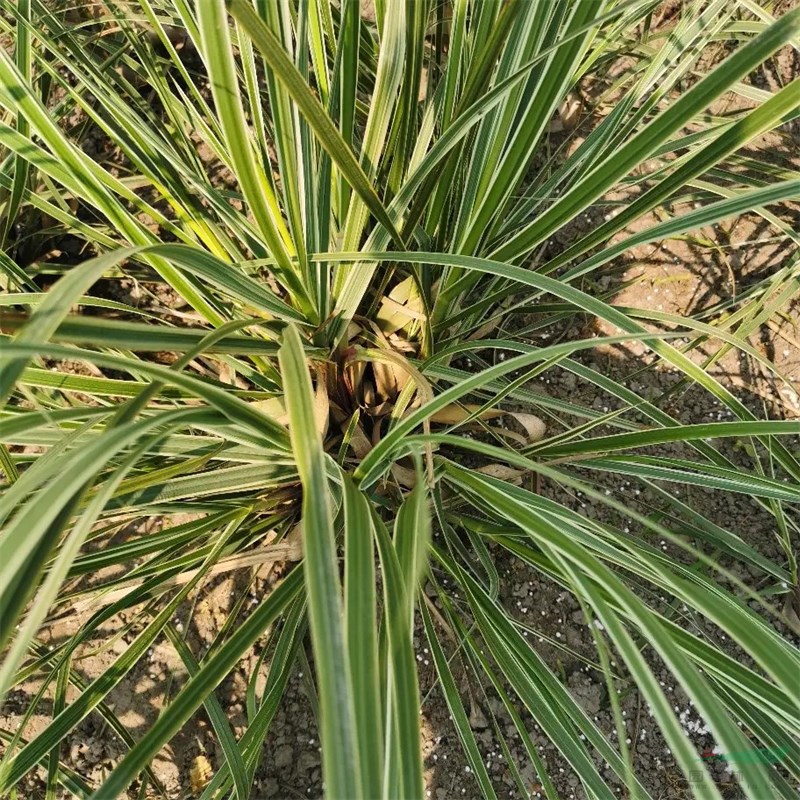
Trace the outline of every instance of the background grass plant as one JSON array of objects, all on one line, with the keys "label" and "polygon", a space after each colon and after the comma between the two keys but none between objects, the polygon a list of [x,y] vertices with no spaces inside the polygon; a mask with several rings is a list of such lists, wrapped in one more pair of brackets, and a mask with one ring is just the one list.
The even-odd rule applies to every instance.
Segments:
[{"label": "background grass plant", "polygon": [[[739,764],[743,797],[796,797],[799,652],[772,622],[794,623],[775,602],[799,583],[795,554],[800,467],[791,444],[800,423],[760,418],[712,373],[714,363],[735,348],[783,378],[747,339],[798,293],[798,236],[780,212],[800,195],[800,176],[744,149],[762,134],[793,122],[800,112],[800,78],[772,92],[755,88],[747,77],[777,51],[800,42],[800,8],[774,16],[772,6],[722,0],[687,2],[668,26],[652,27],[656,5],[649,0],[615,2],[376,2],[373,20],[354,1],[122,0],[68,8],[37,0],[2,7],[0,31],[12,45],[0,49],[0,397],[2,664],[0,695],[34,676],[42,683],[27,718],[54,692],[53,719],[41,732],[3,731],[0,795],[11,796],[30,771],[44,767],[47,796],[118,797],[140,777],[139,794],[160,790],[151,760],[202,707],[226,756],[200,796],[248,798],[289,676],[308,639],[313,655],[326,794],[339,798],[423,796],[419,688],[412,636],[425,634],[446,704],[483,797],[497,796],[466,712],[461,677],[500,700],[550,800],[558,794],[526,727],[529,718],[552,740],[589,798],[650,797],[621,730],[610,739],[577,702],[500,599],[497,559],[510,557],[574,595],[585,611],[610,688],[621,671],[632,678],[687,780],[703,767],[653,669],[665,663],[726,753],[773,747],[780,768],[753,758]],[[788,251],[781,268],[692,319],[614,305],[592,282],[633,246],[691,234],[745,212],[759,215]],[[289,561],[284,579],[247,614],[235,614],[200,659],[172,624],[174,612],[209,575],[270,559]],[[583,350],[631,340],[730,412],[729,422],[686,424],[637,392],[575,359]],[[149,730],[135,742],[106,701],[154,642],[170,641],[190,676]],[[786,557],[777,562],[664,487],[673,483],[753,496],[772,520]],[[129,748],[102,785],[92,786],[63,762],[63,744],[87,715],[100,714]],[[248,730],[237,738],[213,691],[257,641],[268,635],[266,686],[247,689]],[[71,666],[80,647],[122,610],[134,610],[140,625],[109,670],[87,683]],[[691,568],[614,524],[589,518],[535,490],[537,480],[582,494],[680,549],[703,568]],[[631,477],[663,498],[692,540],[588,482],[595,473]],[[604,412],[536,391],[530,380],[558,366],[616,398],[616,410]],[[521,315],[536,305],[540,334],[574,314],[602,320],[615,332],[532,345]],[[664,614],[651,587],[715,625],[747,657],[736,659]],[[161,285],[177,302],[139,308],[97,288],[132,279]],[[40,627],[72,609],[95,609],[72,637],[44,648]],[[193,520],[120,542],[109,537],[131,520],[190,512]],[[80,242],[80,257],[44,258],[50,240],[67,235]],[[752,468],[743,471],[717,444],[733,437],[748,446]],[[713,105],[731,91],[755,102],[750,109],[718,116]],[[583,232],[574,221],[596,207],[610,211],[596,228]],[[730,566],[738,561],[759,572],[759,589],[743,584]],[[711,779],[690,783],[697,798],[722,796]],[[711,68],[699,59],[712,44],[727,55]],[[652,447],[678,442],[688,455],[668,458]],[[92,366],[76,373],[49,369],[68,361]],[[601,97],[580,108],[588,84]],[[488,422],[513,412],[509,429]]]}]

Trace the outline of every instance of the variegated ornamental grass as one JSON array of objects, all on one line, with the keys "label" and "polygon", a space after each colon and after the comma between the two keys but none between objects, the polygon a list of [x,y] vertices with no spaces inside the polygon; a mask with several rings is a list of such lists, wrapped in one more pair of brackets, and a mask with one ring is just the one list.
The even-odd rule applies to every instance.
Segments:
[{"label": "variegated ornamental grass", "polygon": [[[780,15],[752,0],[687,1],[668,26],[652,27],[656,3],[558,0],[377,1],[375,20],[363,18],[357,0],[121,0],[71,9],[40,0],[1,4],[0,31],[14,46],[0,50],[0,315],[1,646],[0,694],[36,677],[42,688],[26,712],[34,716],[52,691],[53,719],[41,732],[3,731],[0,795],[11,796],[30,771],[45,767],[48,795],[121,797],[135,780],[159,793],[150,760],[204,707],[225,756],[201,796],[249,798],[268,732],[301,646],[311,639],[327,797],[422,797],[419,689],[412,635],[424,635],[463,750],[483,797],[497,796],[458,689],[463,678],[494,687],[550,800],[558,797],[525,724],[532,719],[553,742],[589,798],[651,797],[629,749],[617,704],[617,735],[609,738],[580,706],[500,601],[494,559],[508,556],[575,595],[584,610],[611,686],[611,658],[636,684],[686,779],[698,771],[698,756],[652,668],[656,658],[668,667],[725,753],[772,747],[778,767],[756,758],[738,764],[744,797],[796,797],[799,653],[771,623],[785,618],[781,595],[799,582],[794,554],[800,465],[785,437],[800,434],[800,423],[757,418],[709,369],[732,348],[776,370],[747,338],[798,294],[798,234],[782,220],[780,207],[800,197],[800,174],[761,161],[762,180],[748,179],[743,147],[800,115],[800,79],[772,92],[752,87],[747,76],[784,46],[800,46],[800,8]],[[675,237],[745,213],[756,214],[788,246],[782,267],[695,320],[613,306],[584,282],[634,246]],[[687,425],[623,385],[571,358],[584,349],[634,340],[731,411],[731,421]],[[199,662],[171,621],[177,608],[208,575],[271,559],[289,559],[285,579],[249,613],[235,616]],[[105,701],[155,642],[167,639],[190,676],[152,727],[135,742]],[[786,555],[777,563],[660,487],[664,480],[753,496],[771,518]],[[99,714],[130,748],[102,785],[92,786],[61,759],[76,727],[90,714]],[[702,568],[692,570],[611,524],[595,522],[531,489],[519,476],[536,476],[589,497],[688,552]],[[268,630],[270,665],[264,692],[249,694],[247,731],[237,739],[213,691]],[[142,626],[110,669],[86,685],[72,669],[72,658],[101,625],[126,609],[136,610]],[[694,544],[586,482],[584,468],[629,476],[661,496],[675,518],[704,537]],[[567,315],[584,314],[608,322],[617,334],[534,345],[514,328],[515,315],[539,300],[545,333]],[[605,413],[531,390],[530,379],[557,365],[616,398],[619,410]],[[182,301],[182,325],[168,309],[138,308],[90,291],[127,275],[160,281]],[[665,616],[640,587],[654,586],[724,632],[749,658],[737,660]],[[195,521],[101,548],[93,547],[129,521],[190,510]],[[98,609],[73,636],[50,651],[42,646],[40,627],[72,607]],[[54,232],[83,240],[85,261],[53,266],[35,256]],[[630,67],[589,108],[574,110],[576,93],[624,57]],[[596,229],[577,234],[571,223],[616,191],[629,198]],[[753,469],[738,469],[714,442],[731,436],[748,444]],[[731,91],[754,101],[751,109],[717,116],[713,104]],[[111,145],[116,158],[96,161],[82,146],[88,130]],[[728,569],[733,559],[760,571],[758,589],[743,585]],[[76,579],[113,565],[124,570],[89,588]],[[92,374],[53,373],[48,367],[68,361],[92,364]],[[660,457],[659,446],[679,442],[693,455],[684,459]],[[721,798],[713,780],[692,781],[696,797]],[[698,59],[712,44],[727,54],[711,69]],[[710,341],[716,353],[703,361],[694,351]],[[459,604],[444,587],[443,578],[461,587]],[[501,416],[516,420],[514,429],[489,425]],[[45,292],[36,273],[57,273]],[[566,126],[561,149],[551,135]]]}]

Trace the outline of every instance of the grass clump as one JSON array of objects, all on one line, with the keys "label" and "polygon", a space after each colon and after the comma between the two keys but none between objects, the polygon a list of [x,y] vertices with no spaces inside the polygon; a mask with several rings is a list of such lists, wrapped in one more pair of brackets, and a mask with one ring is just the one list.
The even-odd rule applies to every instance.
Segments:
[{"label": "grass clump", "polygon": [[[102,798],[161,792],[151,760],[204,707],[226,760],[196,788],[201,797],[250,797],[267,735],[294,666],[310,640],[327,797],[410,797],[424,795],[415,635],[425,640],[441,691],[481,796],[498,796],[472,727],[463,685],[494,697],[522,743],[526,761],[507,765],[519,793],[558,798],[560,789],[538,754],[533,728],[551,741],[587,798],[656,797],[633,758],[615,686],[635,685],[694,796],[721,797],[655,671],[667,669],[724,753],[768,750],[775,759],[739,759],[740,790],[749,798],[796,796],[798,651],[772,622],[792,628],[791,605],[776,607],[799,581],[793,551],[800,466],[785,437],[800,434],[799,423],[761,418],[714,375],[713,364],[734,349],[781,377],[748,338],[796,295],[798,238],[782,211],[800,192],[797,174],[745,149],[763,134],[793,123],[800,107],[800,80],[770,91],[752,87],[747,76],[800,35],[800,9],[778,15],[754,3],[694,2],[665,18],[652,2],[378,2],[367,16],[356,1],[142,0],[60,8],[59,4],[24,0],[3,9],[0,30],[14,46],[0,49],[1,314],[2,597],[0,695],[35,677],[41,688],[24,711],[29,718],[52,696],[52,720],[37,734],[5,730],[0,795],[10,796],[41,766],[47,793]],[[602,281],[632,248],[690,235],[742,214],[756,215],[789,251],[779,269],[686,318],[615,305]],[[581,706],[505,600],[499,563],[516,565],[568,593],[583,610],[617,730],[610,738]],[[209,576],[274,560],[286,561],[284,577],[246,614],[239,603],[207,653],[193,653],[172,618]],[[689,424],[581,358],[588,350],[632,342],[648,352],[642,369],[667,366],[680,376],[670,396],[691,387],[716,398],[727,419]],[[172,645],[190,676],[144,735],[133,738],[106,701],[156,642]],[[773,524],[782,554],[775,560],[666,486],[750,495]],[[100,714],[128,750],[99,786],[67,765],[63,745],[90,714]],[[236,736],[214,690],[258,641],[271,665],[263,689],[251,675],[247,730]],[[88,684],[73,669],[82,648],[125,610],[135,615],[124,652]],[[531,380],[562,370],[614,399],[611,412],[537,391]],[[86,612],[76,632],[47,649],[40,631],[77,608]],[[659,498],[658,514],[602,487],[624,480]],[[181,524],[121,540],[114,535],[134,520],[178,517]],[[717,103],[732,93],[753,102],[721,114]],[[750,468],[731,460],[728,439],[745,445]],[[568,500],[577,493],[601,510],[591,518]],[[725,653],[706,634],[713,628],[735,644]],[[741,581],[738,564],[760,576],[756,588]],[[150,296],[137,306],[130,289],[141,284]],[[535,791],[520,772],[533,764]],[[676,548],[668,559],[653,538]],[[495,730],[508,753],[507,729]]]}]

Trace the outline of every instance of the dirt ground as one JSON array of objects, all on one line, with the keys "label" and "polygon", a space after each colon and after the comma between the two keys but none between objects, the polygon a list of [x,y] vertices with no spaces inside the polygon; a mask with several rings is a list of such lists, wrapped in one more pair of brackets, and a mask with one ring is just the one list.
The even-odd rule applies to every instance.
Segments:
[{"label": "dirt ground", "polygon": [[[633,250],[581,287],[588,291],[611,292],[614,304],[682,316],[699,313],[785,266],[791,253],[785,242],[775,242],[760,216],[748,215],[697,235]],[[526,628],[528,638],[600,727],[614,736],[614,728],[604,675],[594,668],[593,641],[576,600],[522,564],[498,553],[502,600]],[[315,702],[307,666],[298,665],[267,740],[252,799],[322,797],[319,745],[313,710]],[[751,344],[776,364],[788,383],[778,382],[749,357],[730,351],[710,372],[757,415],[784,420],[800,418],[800,304],[797,299],[751,338]],[[678,385],[680,375],[666,367],[642,369],[652,360],[642,347],[627,345],[585,351],[575,359],[605,373],[689,424],[724,419],[730,416],[710,394]],[[480,797],[478,787],[462,755],[422,633],[415,638],[424,701],[423,748],[427,796],[442,800]],[[174,620],[196,657],[201,657],[225,622],[235,602],[246,592],[246,605],[254,605],[270,589],[279,573],[274,567],[264,566],[209,580],[181,609]],[[132,736],[137,739],[155,720],[186,679],[185,671],[171,644],[162,639],[106,701]],[[618,689],[638,775],[655,797],[674,800],[692,796],[632,682],[620,679]],[[540,796],[540,783],[499,701],[473,690],[467,710],[499,798],[519,797],[490,720],[495,716],[509,737],[510,749],[534,798]],[[781,562],[783,557],[768,514],[749,496],[682,488],[675,492],[711,519],[731,529],[768,558]],[[155,761],[152,768],[172,799],[191,796],[191,769],[201,755],[214,771],[224,759],[206,714],[200,711]],[[62,756],[67,765],[91,781],[100,781],[126,750],[123,744],[96,713],[76,727]],[[245,690],[254,670],[266,671],[259,643],[216,692],[239,737],[246,727]],[[554,398],[567,399],[601,410],[614,408],[614,399],[565,371],[555,369],[538,379],[532,388]],[[86,682],[102,673],[127,647],[126,635],[114,638],[125,618],[98,632],[95,647],[84,647],[72,666]],[[699,763],[714,743],[694,709],[663,667],[652,661],[697,749]],[[533,722],[523,715],[560,794],[566,800],[584,798],[577,780]],[[772,153],[776,164],[800,169],[800,128],[796,122],[754,144],[758,154]],[[584,476],[639,510],[657,514],[662,502],[634,482],[586,472]],[[586,516],[623,524],[633,534],[640,533],[631,520],[618,520],[583,496],[570,496],[544,481],[541,493],[568,504]],[[787,49],[755,78],[771,89],[800,73],[797,54]],[[609,332],[594,319],[575,316],[559,330],[531,338],[536,344]],[[37,685],[33,680],[16,688],[0,715],[0,728],[14,732]],[[664,609],[689,629],[702,631],[724,651],[740,656],[723,635],[703,620],[661,598]],[[44,641],[54,644],[71,634],[88,610],[48,629]],[[721,761],[715,768],[725,797],[738,797],[734,779]],[[21,796],[33,800],[43,797],[41,774],[21,786]],[[50,719],[36,714],[25,725],[26,740],[43,730]],[[734,441],[723,452],[736,463],[748,464],[747,453]],[[756,586],[764,575],[731,565],[741,579]],[[596,217],[576,221],[577,226],[593,227],[609,210],[599,206]],[[142,520],[141,526],[173,526],[180,518]],[[663,541],[656,544],[678,560],[686,555]],[[712,343],[692,353],[697,362],[713,352]],[[784,219],[797,227],[798,209],[787,208]],[[536,314],[508,324],[535,325]],[[667,456],[686,452],[677,446],[659,450]],[[780,631],[799,645],[787,629]]]}]

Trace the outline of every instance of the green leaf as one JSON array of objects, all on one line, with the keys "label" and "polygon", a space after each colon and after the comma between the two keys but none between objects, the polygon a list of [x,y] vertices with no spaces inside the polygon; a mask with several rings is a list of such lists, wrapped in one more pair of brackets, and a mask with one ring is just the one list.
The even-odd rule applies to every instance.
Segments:
[{"label": "green leaf", "polygon": [[442,691],[454,723],[458,735],[462,742],[467,759],[481,789],[482,796],[490,800],[497,797],[466,713],[447,659],[436,632],[429,612],[423,603],[421,613],[427,638]]},{"label": "green leaf", "polygon": [[[215,733],[220,743],[231,775],[234,783],[234,795],[239,800],[247,800],[250,793],[247,771],[239,748],[229,722],[221,705],[212,690],[204,700],[204,706],[208,715]],[[164,628],[166,634],[181,659],[191,678],[195,677],[201,669],[188,646],[172,625],[168,625]]]},{"label": "green leaf", "polygon": [[382,570],[384,589],[384,614],[386,625],[387,648],[385,685],[388,701],[386,716],[384,798],[391,800],[421,797],[423,790],[420,723],[420,700],[418,680],[411,628],[408,617],[408,610],[413,601],[408,598],[406,589],[407,579],[402,572],[397,552],[382,521],[374,516],[374,526]]},{"label": "green leaf", "polygon": [[342,597],[324,453],[320,434],[316,428],[313,390],[300,336],[293,325],[286,327],[279,357],[289,418],[292,446],[303,489],[302,517],[305,581],[320,700],[320,726],[323,751],[323,773],[329,795],[334,798],[355,798],[361,795],[361,777],[357,759],[358,745],[353,686],[344,635]]},{"label": "green leaf", "polygon": [[384,715],[380,691],[380,670],[378,654],[376,577],[372,518],[368,502],[363,494],[357,490],[349,476],[342,473],[344,524],[344,578],[345,582],[344,627],[353,687],[358,687],[355,696],[355,715],[359,741],[359,755],[357,761],[360,768],[363,797],[380,797],[383,772],[383,752],[381,747]]},{"label": "green leaf", "polygon": [[531,250],[554,230],[567,222],[600,196],[635,166],[646,160],[654,150],[696,115],[705,109],[735,82],[756,68],[773,53],[800,33],[800,9],[793,9],[785,14],[758,36],[736,51],[701,81],[681,95],[645,128],[608,156],[606,160],[585,176],[531,223],[492,253],[492,258],[501,261],[511,260]]},{"label": "green leaf", "polygon": [[236,64],[229,29],[225,0],[207,0],[197,5],[199,29],[203,54],[208,70],[215,102],[221,126],[236,174],[243,192],[271,254],[276,260],[278,277],[291,292],[302,309],[309,313],[313,307],[296,268],[291,261],[294,252],[288,231],[279,212],[270,181],[256,161],[239,89]]},{"label": "green leaf", "polygon": [[281,44],[245,0],[228,0],[229,10],[253,41],[270,67],[289,93],[320,142],[351,186],[360,196],[369,210],[392,236],[396,244],[402,248],[403,242],[390,217],[374,190],[372,185],[347,144],[330,119],[325,110],[310,90],[306,82],[287,56]]}]

